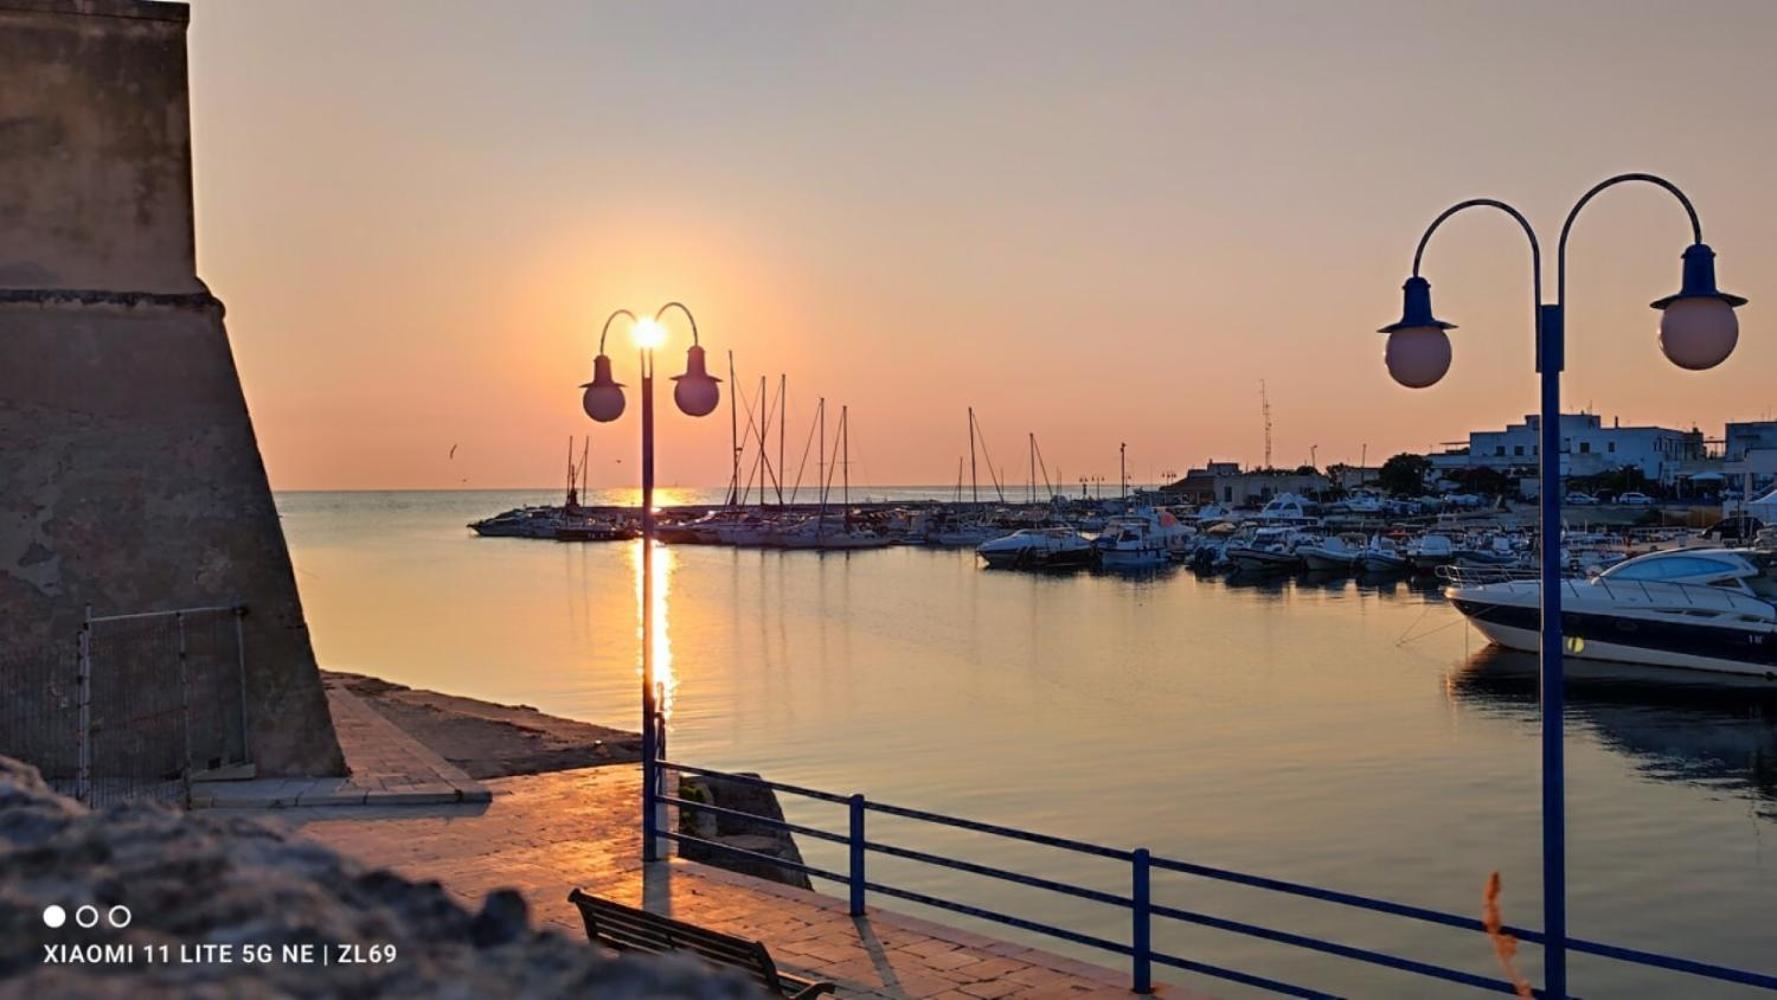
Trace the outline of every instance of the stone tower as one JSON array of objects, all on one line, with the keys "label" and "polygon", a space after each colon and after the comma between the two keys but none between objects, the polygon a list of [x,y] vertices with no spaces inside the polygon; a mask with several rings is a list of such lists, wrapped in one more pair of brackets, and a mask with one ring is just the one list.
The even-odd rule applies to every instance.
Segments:
[{"label": "stone tower", "polygon": [[109,614],[243,603],[248,746],[259,775],[339,774],[343,767],[284,541],[223,323],[224,308],[196,275],[186,47],[187,6],[136,0],[0,0],[0,653],[65,642],[75,635],[87,609]]}]

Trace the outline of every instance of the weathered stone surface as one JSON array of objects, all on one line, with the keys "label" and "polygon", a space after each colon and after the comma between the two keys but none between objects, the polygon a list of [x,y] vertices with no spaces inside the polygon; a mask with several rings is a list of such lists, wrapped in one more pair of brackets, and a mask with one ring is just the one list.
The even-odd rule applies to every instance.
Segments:
[{"label": "weathered stone surface", "polygon": [[[681,810],[681,830],[686,833],[719,842],[735,848],[801,864],[803,859],[791,833],[765,822],[686,808]],[[728,779],[686,775],[679,780],[679,797],[781,822],[786,818],[774,792],[770,788]],[[681,857],[809,890],[813,887],[806,873],[735,853],[692,843],[681,843],[678,848]]]},{"label": "weathered stone surface", "polygon": [[[510,890],[489,893],[477,914],[459,907],[436,882],[415,883],[388,871],[368,869],[315,842],[286,835],[246,818],[217,819],[141,805],[92,814],[48,791],[32,769],[0,757],[0,995],[49,997],[236,996],[556,997],[692,997],[725,1000],[756,995],[745,982],[684,961],[631,957],[612,959],[581,943],[531,928],[524,898]],[[394,946],[394,960],[371,964],[309,964],[221,962],[149,963],[144,948],[164,944],[173,948],[211,944],[282,946],[308,944],[333,950]],[[126,929],[47,928],[42,913],[52,903],[73,910],[88,903],[104,908],[127,905],[132,917]],[[131,944],[134,961],[84,965],[46,965],[45,944]]]},{"label": "weathered stone surface", "polygon": [[[86,607],[101,615],[245,603],[247,746],[261,776],[343,773],[343,762],[330,723],[290,563],[222,320],[222,308],[195,275],[185,48],[186,6],[128,0],[0,0],[0,232],[0,622],[0,698],[58,704],[24,674],[31,660],[71,650]],[[32,756],[64,778],[66,747],[31,747]],[[48,723],[73,738],[72,719]]]}]

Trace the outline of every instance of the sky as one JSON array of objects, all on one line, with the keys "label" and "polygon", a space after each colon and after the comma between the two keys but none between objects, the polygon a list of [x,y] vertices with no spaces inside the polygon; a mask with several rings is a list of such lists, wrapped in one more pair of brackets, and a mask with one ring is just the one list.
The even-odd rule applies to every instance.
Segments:
[{"label": "sky", "polygon": [[[853,483],[953,484],[974,406],[994,460],[1021,485],[1032,432],[1053,478],[1117,477],[1119,442],[1139,483],[1210,460],[1263,461],[1262,381],[1271,402],[1273,464],[1353,462],[1437,446],[1535,410],[1528,247],[1503,214],[1469,212],[1441,228],[1426,257],[1438,314],[1459,325],[1451,374],[1427,391],[1395,387],[1384,370],[1379,325],[1396,320],[1415,242],[1440,209],[1472,195],[1509,200],[1538,227],[1552,287],[1556,236],[1568,208],[1594,182],[1628,169],[1669,176],[1696,202],[1724,287],[1746,296],[1739,351],[1719,370],[1684,373],[1659,355],[1650,300],[1676,290],[1688,230],[1677,202],[1646,184],[1612,189],[1582,214],[1570,242],[1567,400],[1624,421],[1704,429],[1777,412],[1777,184],[1777,3],[1745,3],[973,2],[396,2],[195,0],[190,39],[199,273],[228,307],[228,328],[274,489],[508,488],[558,485],[568,436],[591,434],[593,486],[633,486],[640,433],[635,401],[619,423],[592,425],[579,406],[605,315],[684,301],[722,378],[732,350],[743,389],[787,373],[791,472],[820,397],[849,408]],[[658,462],[663,486],[728,482],[729,405],[699,421],[676,412],[663,385]],[[620,327],[611,340],[619,381],[635,384],[638,359]],[[660,374],[679,371],[689,330],[672,318]]]}]

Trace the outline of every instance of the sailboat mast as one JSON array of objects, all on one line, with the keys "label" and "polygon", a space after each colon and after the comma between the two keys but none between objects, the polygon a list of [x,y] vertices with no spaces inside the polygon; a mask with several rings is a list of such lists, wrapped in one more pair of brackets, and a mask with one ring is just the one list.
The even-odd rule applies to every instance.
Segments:
[{"label": "sailboat mast", "polygon": [[978,505],[979,501],[978,479],[977,478],[975,417],[971,406],[968,410],[970,445],[970,473],[972,501]]},{"label": "sailboat mast", "polygon": [[769,399],[767,389],[767,377],[761,374],[758,400],[759,420],[756,428],[758,436],[759,453],[756,465],[756,473],[760,487],[759,506],[762,513],[764,509],[768,475],[770,470],[766,442],[767,426],[769,414]]},{"label": "sailboat mast", "polygon": [[735,369],[732,349],[727,352],[730,372],[729,386],[735,390],[729,393],[731,406],[731,460],[732,466],[730,491],[728,505],[732,507],[737,506],[740,486],[739,475],[740,452],[738,434],[738,404],[739,388],[735,378]]},{"label": "sailboat mast", "polygon": [[1034,505],[1036,501],[1035,483],[1036,465],[1036,443],[1033,431],[1029,435],[1029,502]]},{"label": "sailboat mast", "polygon": [[849,504],[849,432],[848,405],[842,405],[841,427],[842,445],[842,502],[844,506],[844,515],[848,525],[851,514]]},{"label": "sailboat mast", "polygon": [[821,512],[824,516],[827,496],[826,449],[827,442],[825,428],[825,399],[821,396],[819,404],[818,417],[820,445],[820,450],[817,461],[817,474],[820,485],[819,503]]},{"label": "sailboat mast", "polygon": [[1120,483],[1123,501],[1127,502],[1128,486],[1126,458],[1126,443],[1120,443]]},{"label": "sailboat mast", "polygon": [[780,385],[779,456],[779,469],[777,487],[777,493],[780,508],[784,506],[784,497],[782,487],[782,480],[787,473],[787,468],[785,464],[785,431],[787,424],[787,373],[780,373]]}]

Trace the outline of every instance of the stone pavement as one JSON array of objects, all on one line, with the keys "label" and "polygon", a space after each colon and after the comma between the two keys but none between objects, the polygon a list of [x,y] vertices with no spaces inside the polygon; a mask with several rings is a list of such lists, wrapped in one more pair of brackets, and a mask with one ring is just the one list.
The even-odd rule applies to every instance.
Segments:
[{"label": "stone pavement", "polygon": [[280,808],[355,805],[395,805],[406,806],[488,802],[491,797],[489,790],[399,728],[342,685],[327,684],[328,705],[350,775],[344,778],[300,778],[202,782],[192,784],[193,808]]},{"label": "stone pavement", "polygon": [[[631,764],[491,780],[492,802],[423,808],[370,806],[351,809],[313,809],[270,813],[273,820],[367,863],[394,869],[409,878],[435,880],[470,908],[492,889],[511,886],[525,894],[537,924],[580,939],[584,933],[577,912],[565,897],[574,886],[629,904],[764,942],[785,970],[838,982],[843,997],[973,1000],[1129,997],[1127,977],[1121,972],[874,908],[864,917],[850,918],[843,900],[677,859],[644,866],[639,860],[639,769]],[[1163,986],[1164,994],[1185,1000],[1201,995]]]}]

